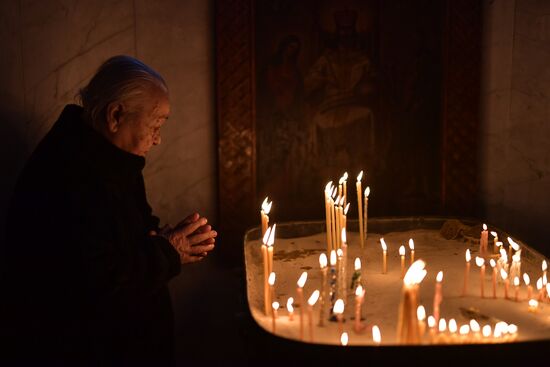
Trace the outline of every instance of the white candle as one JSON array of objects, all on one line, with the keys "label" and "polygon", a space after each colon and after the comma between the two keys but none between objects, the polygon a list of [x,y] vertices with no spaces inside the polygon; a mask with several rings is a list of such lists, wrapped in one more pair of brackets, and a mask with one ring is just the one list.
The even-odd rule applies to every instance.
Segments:
[{"label": "white candle", "polygon": [[409,239],[409,247],[411,251],[411,256],[410,263],[411,265],[414,261],[415,255],[415,248],[413,238]]},{"label": "white candle", "polygon": [[387,246],[383,237],[380,240],[383,253],[382,274],[386,274],[387,272]]},{"label": "white candle", "polygon": [[372,328],[372,333],[373,341],[376,345],[380,345],[381,341],[381,333],[379,327],[376,325],[375,324]]},{"label": "white candle", "polygon": [[465,257],[466,263],[464,279],[464,284],[463,289],[462,296],[466,296],[468,289],[468,280],[470,268],[470,262],[471,258],[470,251],[468,248],[466,251]]},{"label": "white candle", "polygon": [[304,307],[305,307],[303,295],[303,288],[307,280],[307,272],[303,272],[297,282],[297,291],[300,307],[300,339],[303,340],[304,329],[303,331],[304,325],[303,327],[304,322],[303,317],[304,319],[303,311]]},{"label": "white candle", "polygon": [[481,298],[484,298],[484,288],[485,268],[485,261],[484,259],[480,257],[476,257],[476,264],[479,268],[480,266],[480,294]]},{"label": "white candle", "polygon": [[308,300],[308,311],[309,327],[310,341],[314,341],[313,324],[313,307],[319,298],[320,292],[316,289],[311,295],[309,299]]}]

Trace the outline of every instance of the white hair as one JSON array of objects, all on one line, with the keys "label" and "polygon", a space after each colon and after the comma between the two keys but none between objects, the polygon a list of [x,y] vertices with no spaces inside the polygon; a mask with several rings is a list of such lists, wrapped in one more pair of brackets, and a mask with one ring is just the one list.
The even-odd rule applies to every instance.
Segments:
[{"label": "white hair", "polygon": [[94,125],[106,121],[106,116],[107,108],[111,103],[127,101],[143,95],[149,92],[152,87],[156,87],[167,93],[168,89],[162,76],[151,68],[140,61],[130,56],[121,55],[112,57],[103,63],[99,68],[88,84],[88,85],[81,89],[77,95],[83,107],[87,118]]}]

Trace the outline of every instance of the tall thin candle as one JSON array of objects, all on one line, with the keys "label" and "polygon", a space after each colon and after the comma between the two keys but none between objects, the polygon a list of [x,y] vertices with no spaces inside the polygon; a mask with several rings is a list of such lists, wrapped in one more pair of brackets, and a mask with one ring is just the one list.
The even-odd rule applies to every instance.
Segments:
[{"label": "tall thin candle", "polygon": [[480,294],[481,298],[484,298],[484,288],[485,268],[485,260],[481,257],[476,257],[476,264],[479,268],[480,266]]},{"label": "tall thin candle", "polygon": [[307,280],[307,272],[303,272],[297,282],[297,291],[300,309],[300,339],[303,340],[304,336],[304,322],[303,318],[304,318],[303,312],[304,306],[305,308],[303,293],[303,288]]},{"label": "tall thin candle", "polygon": [[401,278],[403,279],[405,275],[405,248],[402,244],[399,249],[399,254],[401,258]]},{"label": "tall thin candle", "polygon": [[370,188],[371,187],[367,186],[364,192],[364,216],[363,227],[365,235],[364,234],[365,242],[368,236],[368,200],[370,193]]},{"label": "tall thin candle", "polygon": [[308,311],[309,327],[309,331],[310,341],[314,341],[313,328],[313,307],[319,298],[320,292],[316,289],[311,295],[309,299],[308,300]]},{"label": "tall thin candle", "polygon": [[465,256],[466,262],[465,272],[464,279],[464,284],[462,294],[462,296],[466,296],[468,289],[468,281],[470,269],[470,263],[471,257],[469,248],[468,250],[467,248]]},{"label": "tall thin candle", "polygon": [[442,301],[442,289],[443,271],[439,271],[436,277],[436,281],[434,297],[433,302],[433,315],[437,324],[439,322],[440,314],[440,305]]},{"label": "tall thin candle", "polygon": [[408,243],[411,253],[410,265],[411,264],[415,261],[415,247],[414,242],[412,238],[410,238]]},{"label": "tall thin candle", "polygon": [[387,246],[383,237],[382,239],[381,237],[380,241],[383,253],[382,273],[382,274],[386,274],[387,272]]},{"label": "tall thin candle", "polygon": [[355,291],[355,322],[354,324],[356,333],[361,333],[363,330],[361,320],[361,309],[365,292],[362,286],[358,285]]},{"label": "tall thin candle", "polygon": [[326,297],[327,281],[327,257],[323,252],[319,258],[319,262],[321,270],[322,276],[321,297],[321,301],[319,309],[320,309],[319,314],[319,326],[324,326],[324,314],[325,304],[327,296]]},{"label": "tall thin candle", "polygon": [[358,217],[359,225],[360,241],[361,249],[364,249],[364,239],[363,220],[363,216],[362,195],[361,182],[363,175],[363,171],[361,171],[357,177],[356,186],[357,193],[358,209]]}]

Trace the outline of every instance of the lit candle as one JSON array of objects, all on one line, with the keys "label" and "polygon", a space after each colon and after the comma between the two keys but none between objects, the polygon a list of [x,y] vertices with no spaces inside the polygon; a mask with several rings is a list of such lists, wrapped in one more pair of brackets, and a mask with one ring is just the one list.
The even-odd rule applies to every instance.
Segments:
[{"label": "lit candle", "polygon": [[349,173],[345,172],[343,178],[344,178],[343,185],[343,189],[344,207],[347,203],[347,184],[348,174]]},{"label": "lit candle", "polygon": [[373,341],[376,345],[380,345],[381,341],[381,333],[379,327],[376,325],[375,324],[372,328],[372,335]]},{"label": "lit candle", "polygon": [[399,249],[399,254],[401,258],[401,278],[403,279],[405,275],[405,248],[402,244]]},{"label": "lit candle", "polygon": [[367,239],[368,235],[368,198],[370,194],[370,187],[367,186],[364,192],[364,220],[363,222],[365,236],[364,234],[365,241]]},{"label": "lit candle", "polygon": [[521,276],[521,252],[523,251],[518,249],[512,257],[512,263],[510,267],[509,275],[512,279],[513,278],[517,276]]},{"label": "lit candle", "polygon": [[530,299],[528,303],[528,308],[529,312],[533,312],[534,313],[538,311],[538,301],[534,299]]},{"label": "lit candle", "polygon": [[383,237],[382,239],[381,237],[380,241],[383,253],[382,272],[382,274],[386,274],[387,272],[387,246]]},{"label": "lit candle", "polygon": [[268,271],[269,273],[273,272],[273,251],[274,251],[273,247],[275,239],[276,228],[276,224],[274,224],[269,234],[269,238],[267,244],[268,265]]},{"label": "lit candle", "polygon": [[544,298],[543,287],[543,282],[542,278],[538,278],[537,283],[536,281],[536,285],[538,292],[538,301],[541,302],[542,302]]},{"label": "lit candle", "polygon": [[338,260],[337,265],[338,263],[337,270],[337,286],[338,294],[341,295],[346,291],[345,286],[344,268],[343,263],[343,253],[342,249],[338,249],[336,252]]},{"label": "lit candle", "polygon": [[339,331],[340,335],[343,331],[343,319],[344,305],[344,301],[341,299],[337,299],[334,305],[333,309],[333,313],[334,313],[336,317],[338,322]]},{"label": "lit candle", "polygon": [[518,276],[515,276],[513,280],[515,289],[515,301],[518,302],[519,300],[519,290],[520,280]]},{"label": "lit candle", "polygon": [[443,271],[439,271],[436,277],[436,281],[434,297],[433,302],[433,313],[436,323],[439,322],[440,314],[440,305],[442,301],[442,287]]},{"label": "lit candle", "polygon": [[460,338],[462,342],[466,342],[468,339],[468,335],[470,332],[470,326],[466,324],[467,325],[462,325],[459,330]]},{"label": "lit candle", "polygon": [[332,243],[332,249],[336,251],[337,245],[337,238],[336,223],[336,219],[335,206],[336,204],[334,200],[337,190],[337,187],[333,187],[333,191],[331,195],[330,205],[331,217],[331,221],[332,229],[331,227]]},{"label": "lit candle", "polygon": [[409,239],[409,247],[411,251],[411,256],[410,263],[411,265],[414,261],[415,255],[415,248],[413,238]]},{"label": "lit candle", "polygon": [[468,289],[468,281],[470,269],[470,262],[471,258],[470,251],[468,248],[466,251],[465,257],[466,263],[464,279],[464,284],[463,289],[462,296],[466,296]]},{"label": "lit candle", "polygon": [[355,331],[356,333],[360,333],[362,332],[361,315],[361,307],[363,300],[363,299],[365,292],[362,286],[358,285],[355,291]]},{"label": "lit candle", "polygon": [[316,289],[311,295],[309,299],[308,300],[308,314],[310,341],[314,341],[313,328],[313,307],[319,298],[320,292]]},{"label": "lit candle", "polygon": [[397,338],[399,343],[404,344],[416,344],[420,343],[420,337],[418,321],[416,313],[418,306],[418,293],[419,285],[426,275],[425,262],[421,260],[416,260],[409,268],[403,279],[402,295],[400,304],[397,331]]},{"label": "lit candle", "polygon": [[264,311],[267,317],[271,313],[270,306],[271,303],[269,299],[269,291],[268,278],[270,273],[269,270],[269,263],[267,247],[268,247],[269,240],[271,228],[269,228],[266,232],[263,237],[263,243],[261,247],[262,256],[263,260],[264,280]]},{"label": "lit candle", "polygon": [[482,334],[485,339],[489,338],[491,336],[492,332],[491,326],[489,325],[484,325],[482,329]]},{"label": "lit candle", "polygon": [[493,237],[494,237],[493,244],[493,251],[496,255],[498,252],[498,236],[497,232],[493,231],[490,232]]},{"label": "lit candle", "polygon": [[509,298],[508,294],[509,288],[509,281],[507,272],[503,269],[501,269],[501,278],[503,279],[504,283],[504,298],[507,299]]},{"label": "lit candle", "polygon": [[509,324],[507,328],[507,331],[513,341],[517,336],[518,328],[515,324]]},{"label": "lit candle", "polygon": [[352,276],[350,289],[353,289],[357,287],[357,285],[361,284],[361,261],[359,257],[356,257],[354,261],[354,270],[355,270]]},{"label": "lit candle", "polygon": [[435,341],[435,329],[436,323],[435,318],[434,316],[430,315],[427,319],[429,330],[430,343],[434,343]]},{"label": "lit candle", "polygon": [[439,341],[447,345],[448,339],[445,334],[445,332],[447,329],[447,324],[445,318],[441,318],[439,321],[438,330],[439,333],[438,338]]},{"label": "lit candle", "polygon": [[273,201],[269,202],[268,201],[268,197],[266,197],[263,202],[261,206],[261,221],[262,237],[266,233],[269,223],[269,217],[268,215],[271,209]]},{"label": "lit candle", "polygon": [[349,211],[350,205],[351,203],[348,202],[345,206],[343,216],[344,229],[348,230],[347,229],[347,215]]},{"label": "lit candle", "polygon": [[543,278],[547,276],[547,270],[548,266],[546,260],[543,260],[541,266],[543,274]]},{"label": "lit candle", "polygon": [[279,303],[277,302],[273,302],[272,305],[272,330],[274,334],[276,330],[276,325],[277,311],[279,307]]},{"label": "lit candle", "polygon": [[347,240],[346,229],[342,227],[341,234],[341,239],[342,243],[341,248],[341,282],[342,284],[341,293],[344,299],[347,299],[347,288],[346,284],[347,280]]},{"label": "lit candle", "polygon": [[417,309],[417,317],[419,326],[420,342],[421,342],[424,337],[426,326],[426,314],[425,309],[423,305],[420,305]]},{"label": "lit candle", "polygon": [[271,304],[274,300],[274,283],[275,285],[276,276],[274,272],[271,272],[268,278],[269,292],[269,301]]},{"label": "lit candle", "polygon": [[480,266],[480,292],[481,298],[484,298],[484,289],[485,269],[485,261],[484,259],[480,257],[476,257],[476,264],[479,268]]},{"label": "lit candle", "polygon": [[335,210],[334,208],[335,213],[335,217],[336,225],[335,229],[336,239],[336,249],[339,249],[341,241],[339,235],[340,237],[341,229],[341,222],[340,209],[339,204],[342,196],[338,196],[335,201]]},{"label": "lit candle", "polygon": [[319,326],[324,326],[324,313],[326,296],[327,278],[327,257],[323,252],[319,258],[319,262],[322,275],[321,298],[320,310],[319,315]]},{"label": "lit candle", "polygon": [[519,249],[519,245],[510,237],[507,237],[507,240],[509,244],[508,255],[509,260],[511,257],[512,259],[512,248],[514,251],[518,251],[516,250]]},{"label": "lit candle", "polygon": [[349,338],[347,332],[342,332],[341,335],[340,339],[342,347],[343,346],[347,346]]},{"label": "lit candle", "polygon": [[289,297],[287,301],[286,306],[287,308],[289,321],[293,321],[294,308],[293,305],[294,300],[293,297]]},{"label": "lit candle", "polygon": [[526,273],[523,274],[523,279],[525,284],[527,288],[527,298],[528,300],[532,298],[532,287],[530,284],[530,278],[528,274]]},{"label": "lit candle", "polygon": [[303,340],[304,336],[304,324],[303,326],[304,321],[303,310],[305,306],[304,302],[303,293],[303,288],[307,280],[307,272],[304,271],[297,282],[297,291],[300,309],[300,339]]},{"label": "lit candle", "polygon": [[331,225],[331,210],[330,206],[331,206],[330,202],[331,200],[330,196],[332,189],[332,181],[330,181],[325,187],[325,203],[326,225],[327,248],[327,253],[330,253],[330,250],[332,250]]},{"label": "lit candle", "polygon": [[471,319],[470,322],[470,328],[471,330],[474,335],[475,341],[479,341],[480,337],[480,333],[481,329],[479,324],[475,319]]},{"label": "lit candle", "polygon": [[496,298],[496,282],[497,272],[496,263],[494,259],[490,259],[490,265],[492,268],[492,284],[493,294],[493,298]]},{"label": "lit candle", "polygon": [[485,224],[483,224],[483,229],[481,233],[480,244],[480,251],[479,249],[480,256],[486,256],[487,252],[488,244],[488,236],[487,225]]},{"label": "lit candle", "polygon": [[356,186],[357,193],[358,209],[358,220],[359,224],[360,240],[361,249],[364,249],[364,237],[363,220],[363,216],[362,195],[361,182],[363,175],[363,171],[361,171],[357,177]]},{"label": "lit candle", "polygon": [[456,321],[453,317],[451,320],[450,318],[448,325],[448,329],[450,333],[451,342],[452,342],[456,341],[457,335],[456,335],[458,328],[458,326]]}]

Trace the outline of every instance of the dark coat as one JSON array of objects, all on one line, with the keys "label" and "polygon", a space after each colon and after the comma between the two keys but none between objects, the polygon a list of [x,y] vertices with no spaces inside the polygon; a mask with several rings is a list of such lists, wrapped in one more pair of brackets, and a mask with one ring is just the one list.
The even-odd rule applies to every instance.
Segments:
[{"label": "dark coat", "polygon": [[118,149],[81,119],[83,108],[69,104],[32,155],[20,177],[15,190],[7,220],[7,239],[4,247],[7,322],[4,326],[13,344],[10,353],[24,352],[22,357],[38,360],[88,362],[92,364],[135,364],[140,362],[155,361],[157,365],[173,361],[173,315],[167,282],[181,271],[179,255],[165,238],[147,235],[149,231],[158,229],[158,219],[152,215],[146,197],[142,172],[145,159]]}]

